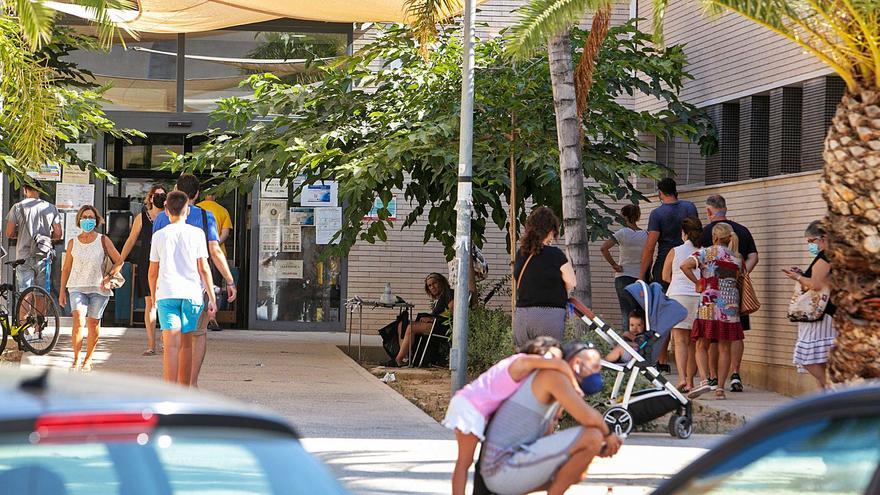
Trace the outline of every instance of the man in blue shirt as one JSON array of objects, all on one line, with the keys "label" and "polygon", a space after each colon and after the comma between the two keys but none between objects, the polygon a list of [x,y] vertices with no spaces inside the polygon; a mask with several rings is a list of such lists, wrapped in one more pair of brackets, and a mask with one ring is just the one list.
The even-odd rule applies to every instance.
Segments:
[{"label": "man in blue shirt", "polygon": [[[177,181],[175,189],[184,192],[189,199],[189,213],[185,222],[205,231],[208,244],[208,249],[210,260],[225,282],[229,303],[236,299],[236,286],[225,256],[220,248],[218,232],[215,218],[212,213],[196,206],[200,191],[200,183],[197,177],[191,174],[183,174]],[[206,339],[208,322],[210,318],[207,311],[203,311],[199,318],[196,330],[190,333],[182,340],[180,352],[192,351],[192,367],[189,378],[189,385],[197,388],[199,375],[206,351]],[[163,211],[155,219],[153,225],[154,233],[170,224],[170,220],[167,214]],[[215,280],[214,285],[220,287],[222,282]]]},{"label": "man in blue shirt", "polygon": [[[681,236],[682,222],[687,217],[700,218],[694,204],[688,201],[678,199],[677,186],[675,181],[671,178],[664,178],[657,183],[658,194],[662,204],[651,212],[648,223],[648,233],[646,242],[643,249],[639,275],[644,280],[649,269],[651,270],[651,281],[660,283],[665,291],[669,285],[662,280],[662,271],[667,255],[676,247],[684,243]],[[667,361],[669,337],[662,342],[663,350],[658,360],[658,370],[665,372],[671,371]],[[653,260],[656,246],[658,251],[656,261]]]}]

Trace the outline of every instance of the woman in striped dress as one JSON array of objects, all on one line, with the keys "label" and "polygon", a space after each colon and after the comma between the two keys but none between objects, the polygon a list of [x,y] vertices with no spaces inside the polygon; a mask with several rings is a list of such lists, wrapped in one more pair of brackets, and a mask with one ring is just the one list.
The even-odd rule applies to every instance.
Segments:
[{"label": "woman in striped dress", "polygon": [[[833,326],[833,316],[837,308],[829,301],[822,319],[814,322],[798,322],[798,339],[795,347],[793,361],[797,366],[799,372],[807,372],[815,378],[820,388],[826,388],[825,371],[828,355],[836,337],[836,331]],[[826,254],[827,245],[826,232],[820,220],[816,220],[809,224],[805,232],[805,237],[809,252],[815,257],[805,272],[795,267],[784,271],[786,276],[797,282],[804,290],[821,290],[827,287],[830,282],[831,265]]]}]

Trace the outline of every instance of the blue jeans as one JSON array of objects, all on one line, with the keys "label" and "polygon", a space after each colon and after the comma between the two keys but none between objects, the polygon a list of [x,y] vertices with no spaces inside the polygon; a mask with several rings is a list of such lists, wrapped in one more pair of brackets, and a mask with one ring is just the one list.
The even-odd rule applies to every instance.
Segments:
[{"label": "blue jeans", "polygon": [[637,281],[636,278],[628,276],[615,277],[615,288],[618,297],[622,318],[622,327],[623,331],[629,331],[629,316],[632,311],[641,307],[639,305],[635,300],[625,289],[629,285]]}]

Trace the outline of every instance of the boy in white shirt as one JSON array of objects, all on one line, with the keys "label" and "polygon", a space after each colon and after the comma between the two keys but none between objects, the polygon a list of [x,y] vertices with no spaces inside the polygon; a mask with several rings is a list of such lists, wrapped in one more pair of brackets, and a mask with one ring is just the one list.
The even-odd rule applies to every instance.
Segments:
[{"label": "boy in white shirt", "polygon": [[[216,304],[211,273],[208,263],[207,241],[203,230],[185,223],[189,208],[187,195],[182,192],[175,191],[168,194],[165,205],[171,224],[153,234],[150,255],[149,280],[150,288],[157,306],[164,347],[163,360],[163,379],[189,386],[188,374],[181,372],[192,367],[192,333],[196,328],[201,311],[206,308],[211,318],[216,312]],[[209,303],[204,309],[204,292],[208,293]]]}]

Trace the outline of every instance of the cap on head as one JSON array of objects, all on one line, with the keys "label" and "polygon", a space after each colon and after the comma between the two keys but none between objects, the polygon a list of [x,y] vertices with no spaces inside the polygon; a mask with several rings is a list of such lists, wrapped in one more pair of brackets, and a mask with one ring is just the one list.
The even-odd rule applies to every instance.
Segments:
[{"label": "cap on head", "polygon": [[590,342],[575,341],[571,341],[564,344],[562,348],[563,352],[563,359],[568,362],[578,354],[586,350],[593,349],[596,347]]}]

